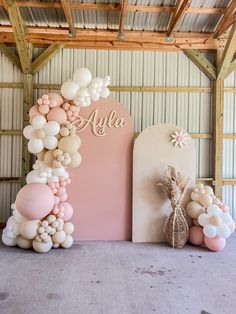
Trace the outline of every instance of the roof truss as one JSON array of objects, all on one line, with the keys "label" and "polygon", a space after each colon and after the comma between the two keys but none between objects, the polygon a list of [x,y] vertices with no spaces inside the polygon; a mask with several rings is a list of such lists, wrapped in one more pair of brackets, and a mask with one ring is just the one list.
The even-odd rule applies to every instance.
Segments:
[{"label": "roof truss", "polygon": [[214,34],[214,38],[216,38],[223,34],[236,20],[236,1],[234,0],[233,0],[227,8],[216,29]]},{"label": "roof truss", "polygon": [[76,31],[75,29],[73,17],[71,11],[70,4],[70,0],[61,0],[61,2],[65,17],[69,26],[69,34],[71,37],[75,37],[76,33]]}]

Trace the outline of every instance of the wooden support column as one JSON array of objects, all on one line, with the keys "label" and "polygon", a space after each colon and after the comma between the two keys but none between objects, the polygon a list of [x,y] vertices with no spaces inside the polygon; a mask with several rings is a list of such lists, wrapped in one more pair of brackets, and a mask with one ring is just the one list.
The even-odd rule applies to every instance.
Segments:
[{"label": "wooden support column", "polygon": [[[213,176],[214,180],[215,192],[216,197],[221,199],[222,195],[222,170],[223,162],[222,164],[223,154],[223,123],[224,101],[224,80],[218,79],[214,81],[214,95],[213,124],[214,152],[213,157],[214,155],[214,167]],[[217,50],[217,68],[219,65],[222,52],[223,51]]]}]

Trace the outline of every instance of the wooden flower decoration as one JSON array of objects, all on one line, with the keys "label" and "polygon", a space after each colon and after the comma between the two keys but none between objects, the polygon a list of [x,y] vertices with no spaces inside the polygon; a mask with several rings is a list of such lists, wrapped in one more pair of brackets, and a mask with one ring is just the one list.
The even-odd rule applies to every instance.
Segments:
[{"label": "wooden flower decoration", "polygon": [[185,146],[189,138],[187,132],[186,132],[183,130],[179,131],[175,130],[174,134],[171,135],[171,141],[174,145],[174,147],[180,146],[178,147],[182,148],[183,146],[184,144]]}]

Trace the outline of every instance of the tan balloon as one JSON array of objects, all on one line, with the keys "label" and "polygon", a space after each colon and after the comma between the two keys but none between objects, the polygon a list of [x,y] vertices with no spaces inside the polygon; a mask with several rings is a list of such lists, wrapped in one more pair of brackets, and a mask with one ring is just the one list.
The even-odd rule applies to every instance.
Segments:
[{"label": "tan balloon", "polygon": [[71,156],[71,160],[70,167],[74,168],[79,166],[81,163],[81,159],[82,161],[81,155],[77,152],[75,153]]},{"label": "tan balloon", "polygon": [[197,219],[200,214],[205,213],[205,209],[202,206],[202,205],[197,202],[193,201],[192,201],[188,203],[186,209],[187,213],[191,218],[196,219]]},{"label": "tan balloon", "polygon": [[208,194],[204,194],[200,196],[199,201],[202,206],[207,207],[213,203],[213,198]]},{"label": "tan balloon", "polygon": [[60,139],[58,146],[58,148],[62,150],[71,154],[71,155],[75,153],[79,148],[79,144],[75,137],[69,136],[68,137],[64,137]]},{"label": "tan balloon", "polygon": [[40,160],[44,160],[44,157],[47,151],[45,148],[43,151],[38,154],[37,153],[37,158]]},{"label": "tan balloon", "polygon": [[52,163],[54,159],[53,152],[53,150],[49,150],[49,152],[48,150],[44,156],[44,161],[47,166],[52,167]]},{"label": "tan balloon", "polygon": [[27,239],[19,235],[16,240],[17,245],[21,248],[24,249],[30,249],[32,246],[32,240]]},{"label": "tan balloon", "polygon": [[29,240],[35,238],[37,234],[37,230],[39,226],[39,220],[29,220],[22,222],[20,225],[20,234],[25,238]]}]

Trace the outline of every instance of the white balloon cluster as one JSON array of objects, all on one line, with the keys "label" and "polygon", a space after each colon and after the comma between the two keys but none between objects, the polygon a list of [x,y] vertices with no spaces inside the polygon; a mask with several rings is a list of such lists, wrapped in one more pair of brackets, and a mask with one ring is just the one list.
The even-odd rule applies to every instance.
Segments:
[{"label": "white balloon cluster", "polygon": [[103,79],[97,77],[93,79],[90,71],[86,68],[80,68],[75,71],[73,75],[73,79],[68,80],[62,85],[61,89],[61,93],[64,98],[71,101],[73,100],[76,106],[87,107],[91,104],[92,101],[96,101],[102,98],[107,98],[109,95],[109,91],[108,87],[110,83],[110,78],[111,77],[107,76]]}]

